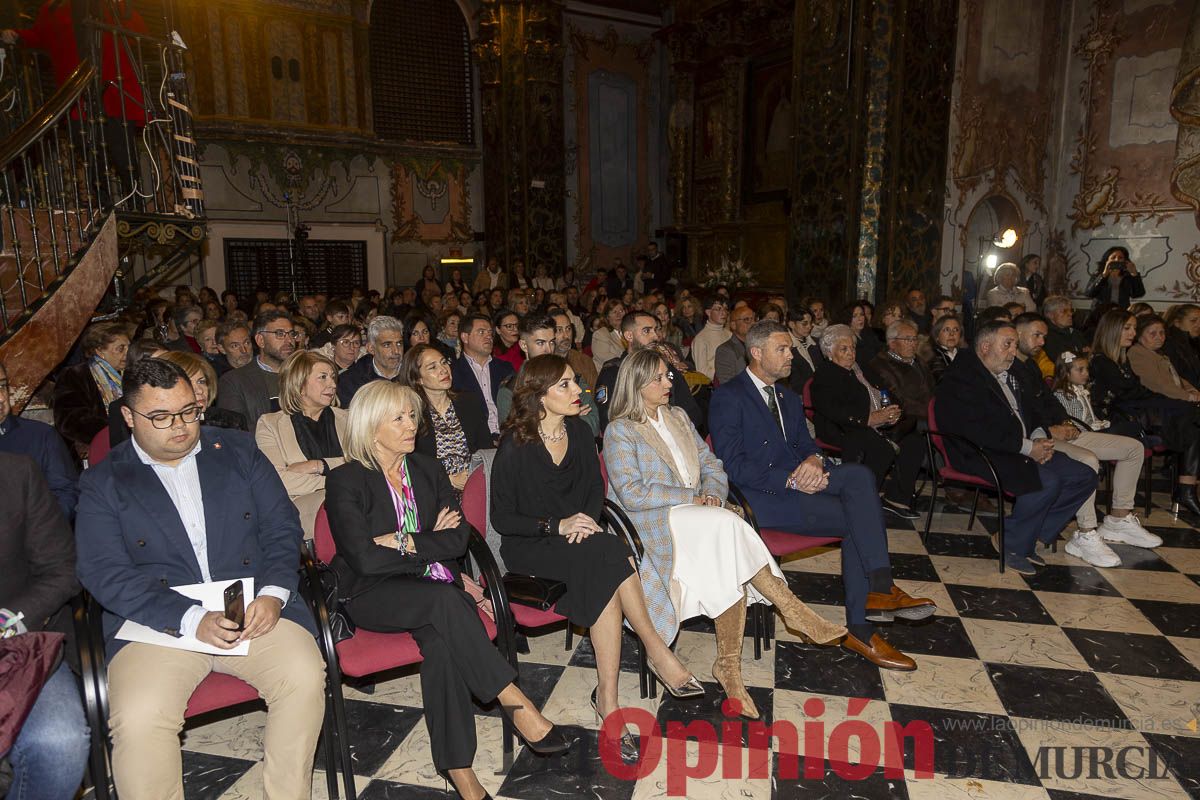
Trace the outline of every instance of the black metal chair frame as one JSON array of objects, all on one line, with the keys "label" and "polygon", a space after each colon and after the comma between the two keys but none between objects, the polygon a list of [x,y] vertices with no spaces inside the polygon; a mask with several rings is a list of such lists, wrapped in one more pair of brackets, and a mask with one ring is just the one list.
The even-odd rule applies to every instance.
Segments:
[{"label": "black metal chair frame", "polygon": [[[94,800],[110,800],[117,797],[116,788],[110,785],[111,763],[111,743],[108,725],[109,714],[106,658],[102,624],[102,608],[93,596],[85,591],[72,600],[73,619],[80,659],[82,692],[86,719],[91,731],[89,769],[94,787]],[[326,761],[326,778],[329,797],[336,800],[338,796],[337,780],[333,738],[336,733],[330,724],[329,685],[326,689],[327,698],[321,739]],[[248,701],[218,710],[223,711],[255,702]],[[348,792],[347,800],[354,800],[355,795]]]},{"label": "black metal chair frame", "polygon": [[[922,537],[923,543],[927,538],[930,531],[939,488],[961,488],[974,491],[974,497],[967,529],[971,529],[976,517],[980,492],[985,489],[995,494],[997,499],[998,537],[999,552],[998,557],[999,570],[1002,574],[1005,570],[1004,548],[1005,542],[1005,490],[992,462],[982,447],[966,437],[928,428],[925,432],[928,462],[931,468],[931,494]],[[991,475],[992,485],[988,487],[944,477],[936,466],[940,455],[933,442],[933,436],[962,443],[971,448],[983,461]]]}]

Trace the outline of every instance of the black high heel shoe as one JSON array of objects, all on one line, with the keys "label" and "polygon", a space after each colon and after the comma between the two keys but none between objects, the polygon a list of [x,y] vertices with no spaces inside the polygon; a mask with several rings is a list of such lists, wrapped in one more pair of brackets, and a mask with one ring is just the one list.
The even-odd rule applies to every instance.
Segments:
[{"label": "black high heel shoe", "polygon": [[[623,762],[630,763],[638,761],[640,753],[639,747],[636,739],[632,733],[627,730],[621,736],[619,740],[620,748],[620,754]],[[593,689],[590,698],[592,708],[598,720],[603,724],[603,718],[598,709],[597,697],[598,687]]]},{"label": "black high heel shoe", "polygon": [[1177,484],[1172,500],[1173,505],[1172,509],[1174,516],[1178,516],[1179,511],[1183,510],[1188,512],[1194,516],[1200,517],[1200,502],[1198,502],[1196,486],[1192,484]]},{"label": "black high heel shoe", "polygon": [[531,741],[527,739],[517,731],[517,735],[528,749],[540,756],[548,756],[561,755],[567,752],[576,739],[569,739],[560,726],[552,725],[551,729],[540,739],[536,741]]}]

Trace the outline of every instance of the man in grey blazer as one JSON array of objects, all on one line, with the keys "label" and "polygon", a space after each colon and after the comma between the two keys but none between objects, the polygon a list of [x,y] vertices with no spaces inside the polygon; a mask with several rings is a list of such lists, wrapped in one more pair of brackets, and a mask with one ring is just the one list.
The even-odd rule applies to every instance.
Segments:
[{"label": "man in grey blazer", "polygon": [[249,430],[255,430],[258,420],[263,414],[278,410],[279,380],[278,372],[284,360],[294,352],[298,335],[287,312],[269,311],[258,315],[253,322],[254,341],[260,354],[249,363],[226,373],[219,379],[218,407],[239,413],[245,418]]}]

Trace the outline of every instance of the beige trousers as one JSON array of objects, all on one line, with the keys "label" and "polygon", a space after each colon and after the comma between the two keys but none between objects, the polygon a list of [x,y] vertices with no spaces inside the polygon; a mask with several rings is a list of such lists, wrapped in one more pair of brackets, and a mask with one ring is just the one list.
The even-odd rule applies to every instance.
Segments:
[{"label": "beige trousers", "polygon": [[263,796],[269,800],[309,800],[313,761],[324,712],[325,672],[314,637],[298,624],[282,618],[271,632],[253,640],[247,656],[216,656],[138,643],[126,644],[114,657],[108,669],[110,713],[109,721],[113,743],[113,778],[121,800],[184,800],[179,734],[183,726],[185,709],[192,692],[211,671],[238,677],[256,688],[269,706],[264,741]]},{"label": "beige trousers", "polygon": [[[1144,458],[1144,448],[1141,442],[1130,437],[1094,432],[1083,432],[1072,442],[1055,442],[1055,450],[1091,467],[1098,474],[1100,461],[1115,461],[1112,508],[1125,510],[1134,508],[1137,483],[1141,472]],[[1097,528],[1096,497],[1094,492],[1081,506],[1076,515],[1079,530],[1089,530]]]}]

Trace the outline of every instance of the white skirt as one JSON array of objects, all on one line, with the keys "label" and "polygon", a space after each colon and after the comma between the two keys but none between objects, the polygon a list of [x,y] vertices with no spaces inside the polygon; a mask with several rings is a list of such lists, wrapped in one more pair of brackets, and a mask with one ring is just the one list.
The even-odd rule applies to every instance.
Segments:
[{"label": "white skirt", "polygon": [[673,507],[668,514],[674,549],[674,567],[671,583],[671,595],[680,621],[699,616],[715,618],[741,600],[744,590],[750,603],[770,603],[748,583],[765,566],[775,575],[783,579],[783,574],[761,539],[750,525],[732,511],[715,507],[687,504]]}]

